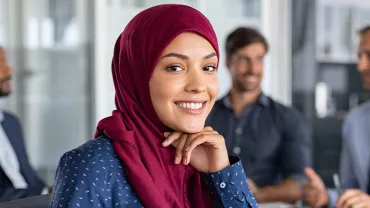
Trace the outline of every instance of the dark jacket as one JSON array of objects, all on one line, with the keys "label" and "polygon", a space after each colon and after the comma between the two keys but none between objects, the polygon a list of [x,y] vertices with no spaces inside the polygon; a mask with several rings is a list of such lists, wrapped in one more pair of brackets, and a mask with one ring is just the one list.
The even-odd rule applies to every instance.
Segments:
[{"label": "dark jacket", "polygon": [[23,135],[19,120],[14,116],[9,113],[4,112],[4,119],[1,124],[10,142],[13,147],[16,154],[18,158],[21,172],[26,181],[28,185],[28,189],[15,189],[9,179],[4,172],[0,165],[0,202],[12,200],[39,195],[40,195],[42,191],[45,186],[44,182],[40,180],[33,168],[31,166],[28,159],[24,142]]}]

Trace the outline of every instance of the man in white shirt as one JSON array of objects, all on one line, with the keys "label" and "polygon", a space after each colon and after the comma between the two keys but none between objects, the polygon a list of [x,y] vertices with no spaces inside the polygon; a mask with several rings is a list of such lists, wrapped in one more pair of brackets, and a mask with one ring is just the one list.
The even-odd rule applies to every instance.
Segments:
[{"label": "man in white shirt", "polygon": [[[22,131],[19,120],[13,115],[7,112],[0,110],[0,186],[0,202],[18,199],[42,194],[48,192],[43,181],[39,179],[37,175],[29,163],[28,157],[26,151]],[[11,89],[12,68],[8,65],[6,55],[4,50],[0,45],[0,97],[9,96]]]}]

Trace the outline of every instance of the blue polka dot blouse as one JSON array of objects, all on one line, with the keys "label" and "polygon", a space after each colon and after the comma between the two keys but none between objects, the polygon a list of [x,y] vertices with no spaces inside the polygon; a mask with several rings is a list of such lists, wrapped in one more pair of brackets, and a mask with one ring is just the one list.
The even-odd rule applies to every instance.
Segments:
[{"label": "blue polka dot blouse", "polygon": [[[60,160],[56,175],[55,183],[52,196],[51,207],[55,208],[78,207],[102,207],[106,208],[121,207],[127,207],[134,208],[143,206],[125,176],[125,172],[120,161],[114,153],[113,146],[110,140],[104,137],[89,141],[77,148],[64,154]],[[235,157],[230,157],[231,166],[219,172],[209,174],[201,173],[201,178],[206,183],[213,200],[213,207],[242,208],[250,207],[254,208],[258,207],[254,197],[250,191],[245,173],[242,165],[239,159]]]}]

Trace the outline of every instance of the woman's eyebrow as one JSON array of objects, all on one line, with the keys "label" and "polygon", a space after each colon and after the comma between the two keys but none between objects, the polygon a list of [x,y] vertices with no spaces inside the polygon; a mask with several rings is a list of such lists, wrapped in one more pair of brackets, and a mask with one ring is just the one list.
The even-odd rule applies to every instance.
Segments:
[{"label": "woman's eyebrow", "polygon": [[[188,60],[189,58],[188,56],[183,54],[177,53],[169,53],[161,57],[161,59],[169,57],[174,57],[179,58],[184,60]],[[208,55],[204,56],[204,59],[208,59],[213,57],[218,55],[214,52]]]},{"label": "woman's eyebrow", "polygon": [[204,59],[208,59],[213,57],[218,55],[214,52],[204,57]]},{"label": "woman's eyebrow", "polygon": [[189,57],[185,55],[177,53],[168,53],[168,54],[161,57],[161,59],[169,57],[174,57],[186,60],[190,58]]}]

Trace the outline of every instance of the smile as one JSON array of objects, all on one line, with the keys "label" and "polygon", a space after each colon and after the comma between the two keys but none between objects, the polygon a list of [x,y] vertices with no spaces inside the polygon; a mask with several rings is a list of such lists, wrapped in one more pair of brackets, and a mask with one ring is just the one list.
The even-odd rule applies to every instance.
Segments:
[{"label": "smile", "polygon": [[203,104],[204,103],[188,103],[183,102],[179,103],[176,103],[176,105],[182,108],[189,109],[198,109],[202,108]]},{"label": "smile", "polygon": [[202,102],[200,101],[177,101],[179,102],[175,102],[176,106],[177,106],[184,112],[188,114],[197,115],[203,114],[205,111],[205,107],[207,103],[207,101]]}]

